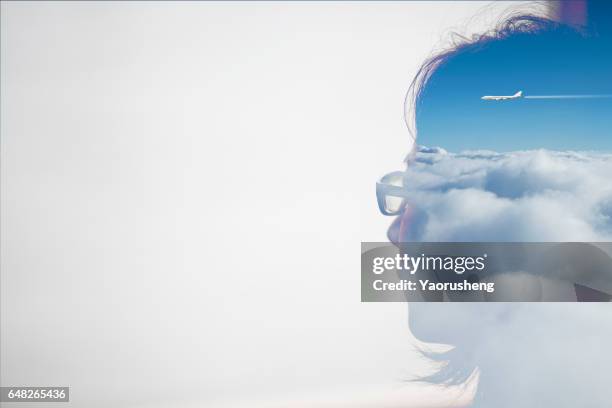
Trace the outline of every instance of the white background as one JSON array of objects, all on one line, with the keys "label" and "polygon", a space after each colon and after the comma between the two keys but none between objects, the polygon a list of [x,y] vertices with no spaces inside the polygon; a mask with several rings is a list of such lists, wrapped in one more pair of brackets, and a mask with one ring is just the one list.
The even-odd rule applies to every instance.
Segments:
[{"label": "white background", "polygon": [[384,384],[398,385],[423,365],[415,355],[406,323],[406,304],[361,304],[359,298],[359,241],[384,241],[389,220],[377,212],[374,185],[379,175],[400,168],[411,143],[403,121],[403,97],[417,68],[451,29],[477,31],[487,25],[468,20],[486,6],[485,2],[438,2],[148,3],[2,2],[2,282],[2,385],[69,385],[72,390],[72,406],[115,406],[184,401],[218,402],[300,398]]}]

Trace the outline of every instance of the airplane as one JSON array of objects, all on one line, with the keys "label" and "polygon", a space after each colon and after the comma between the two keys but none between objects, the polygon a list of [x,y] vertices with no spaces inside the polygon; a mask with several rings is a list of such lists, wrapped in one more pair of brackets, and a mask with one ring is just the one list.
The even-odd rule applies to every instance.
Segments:
[{"label": "airplane", "polygon": [[523,97],[523,93],[522,91],[518,91],[517,93],[511,96],[484,96],[480,98],[483,100],[492,100],[496,101],[503,100],[507,100],[518,99]]}]

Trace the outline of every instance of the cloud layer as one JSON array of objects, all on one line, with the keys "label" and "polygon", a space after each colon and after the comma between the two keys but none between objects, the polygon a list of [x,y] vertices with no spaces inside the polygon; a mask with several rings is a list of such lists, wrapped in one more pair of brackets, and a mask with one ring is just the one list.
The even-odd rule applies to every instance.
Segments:
[{"label": "cloud layer", "polygon": [[[408,239],[427,241],[608,241],[612,235],[612,189],[609,177],[612,173],[612,154],[584,152],[558,152],[542,150],[501,153],[482,151],[450,153],[440,148],[419,148],[408,168],[404,184],[411,193],[409,203],[414,210]],[[425,332],[431,341],[452,343],[458,352],[459,364],[466,358],[479,367],[479,397],[485,398],[474,406],[522,407],[531,408],[546,406],[567,408],[581,406],[608,406],[610,399],[607,371],[612,363],[608,345],[612,338],[612,327],[608,323],[611,311],[608,303],[581,303],[455,303],[450,307],[444,303],[415,303],[410,305],[411,328],[416,336]]]},{"label": "cloud layer", "polygon": [[612,185],[609,178],[612,173],[612,154],[588,152],[562,152],[537,150],[500,153],[489,151],[468,151],[460,153],[450,153],[440,148],[419,147],[413,162],[409,163],[404,184],[412,197],[408,200],[414,211],[414,218],[408,239],[427,241],[609,241],[612,236]]}]

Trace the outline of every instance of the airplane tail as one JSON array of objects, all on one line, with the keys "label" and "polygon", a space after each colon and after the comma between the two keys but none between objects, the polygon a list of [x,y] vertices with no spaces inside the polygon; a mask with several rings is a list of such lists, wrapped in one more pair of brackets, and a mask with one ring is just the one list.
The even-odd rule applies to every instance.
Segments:
[{"label": "airplane tail", "polygon": [[523,91],[519,91],[513,96],[516,97],[522,97],[523,95]]}]

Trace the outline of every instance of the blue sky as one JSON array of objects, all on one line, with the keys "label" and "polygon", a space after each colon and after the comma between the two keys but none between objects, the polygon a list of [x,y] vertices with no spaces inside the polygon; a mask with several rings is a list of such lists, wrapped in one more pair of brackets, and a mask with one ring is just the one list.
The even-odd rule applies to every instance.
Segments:
[{"label": "blue sky", "polygon": [[430,146],[440,146],[452,151],[468,149],[489,149],[499,151],[545,148],[557,150],[593,150],[612,151],[612,98],[574,99],[523,99],[507,101],[484,101],[479,98],[484,95],[511,95],[520,90],[526,95],[561,95],[612,94],[612,54],[609,39],[588,40],[572,35],[541,34],[537,36],[525,35],[492,44],[484,48],[463,53],[451,59],[436,71],[426,87],[417,114],[418,144]]}]

